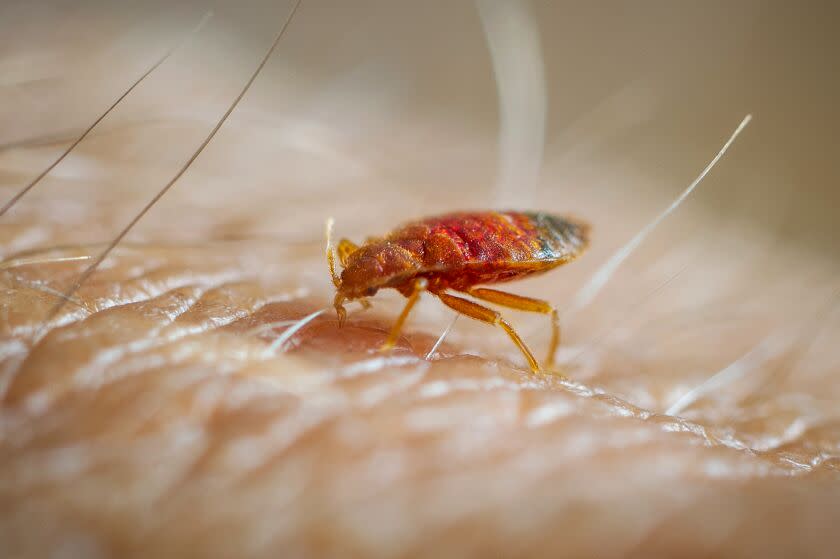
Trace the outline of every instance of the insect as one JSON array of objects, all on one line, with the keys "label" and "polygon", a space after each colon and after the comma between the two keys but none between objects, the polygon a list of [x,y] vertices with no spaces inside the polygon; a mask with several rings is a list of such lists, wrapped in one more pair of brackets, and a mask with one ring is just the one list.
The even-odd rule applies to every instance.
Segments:
[{"label": "insect", "polygon": [[360,300],[363,304],[381,288],[394,288],[408,299],[381,349],[388,350],[394,346],[407,317],[423,292],[430,292],[452,309],[471,318],[502,328],[519,348],[533,371],[540,372],[540,366],[531,351],[509,323],[496,311],[449,292],[464,293],[476,299],[518,310],[551,315],[552,334],[546,364],[551,367],[560,338],[558,312],[549,302],[478,286],[510,281],[545,272],[577,258],[588,245],[590,225],[577,219],[536,212],[482,211],[454,213],[406,223],[381,238],[370,238],[361,247],[344,238],[337,245],[338,259],[343,268],[340,275],[336,272],[334,251],[330,240],[332,221],[327,224],[327,261],[336,292],[334,303],[340,326],[346,318],[345,301]]}]

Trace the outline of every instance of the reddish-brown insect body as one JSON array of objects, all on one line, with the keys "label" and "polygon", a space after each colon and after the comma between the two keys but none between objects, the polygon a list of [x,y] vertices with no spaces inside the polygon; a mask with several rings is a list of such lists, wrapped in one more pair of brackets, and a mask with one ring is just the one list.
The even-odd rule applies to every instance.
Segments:
[{"label": "reddish-brown insect body", "polygon": [[334,269],[332,249],[328,246],[328,260],[337,290],[335,304],[340,320],[344,319],[343,301],[373,296],[381,288],[394,288],[410,299],[383,347],[387,349],[395,343],[406,316],[422,291],[429,291],[455,310],[472,317],[504,328],[520,349],[534,370],[540,369],[530,351],[499,313],[468,300],[448,294],[448,290],[465,293],[482,300],[513,308],[552,315],[553,334],[549,358],[550,362],[559,341],[556,311],[549,303],[477,286],[509,281],[544,272],[575,259],[588,245],[589,225],[578,220],[538,212],[488,211],[454,213],[407,223],[382,238],[371,239],[359,248],[345,239],[338,244],[339,259],[344,268],[339,278]]}]

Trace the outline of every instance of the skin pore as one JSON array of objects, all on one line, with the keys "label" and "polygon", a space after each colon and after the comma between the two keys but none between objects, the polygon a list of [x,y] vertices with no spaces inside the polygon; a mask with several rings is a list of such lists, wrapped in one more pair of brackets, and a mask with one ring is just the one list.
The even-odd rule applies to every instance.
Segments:
[{"label": "skin pore", "polygon": [[[461,318],[430,361],[424,357],[454,316],[434,301],[421,298],[391,354],[377,352],[405,300],[383,292],[368,311],[350,303],[343,329],[331,309],[334,292],[323,259],[322,222],[333,214],[337,236],[358,239],[382,234],[405,219],[495,204],[494,89],[479,22],[469,9],[417,8],[408,15],[381,5],[302,7],[273,59],[206,151],[46,325],[43,320],[87,265],[184,163],[244,84],[291,7],[264,4],[247,13],[218,11],[193,42],[177,53],[0,222],[2,306],[0,441],[0,555],[140,556],[556,556],[558,548],[570,556],[833,556],[837,542],[839,431],[837,417],[837,264],[829,234],[831,165],[818,156],[831,131],[816,115],[833,94],[827,83],[804,109],[758,69],[790,15],[778,5],[744,45],[728,19],[751,21],[749,8],[699,21],[665,10],[676,29],[714,28],[722,41],[670,45],[663,34],[651,56],[644,22],[632,18],[605,57],[589,56],[593,71],[574,70],[583,82],[570,86],[571,48],[551,48],[552,109],[542,177],[528,208],[578,212],[594,225],[591,251],[577,263],[515,286],[518,293],[548,299],[562,311],[602,263],[670,203],[708,161],[743,114],[755,110],[756,122],[693,197],[657,228],[591,304],[566,319],[558,360],[571,380],[534,376],[501,331]],[[50,14],[18,8],[6,58],[8,76],[1,101],[9,119],[0,156],[4,200],[44,168],[100,112],[202,17],[204,6],[183,5],[158,15],[151,6],[132,13],[100,6]],[[700,71],[704,94],[620,81],[623,63],[641,75],[650,55],[672,83]],[[543,317],[505,311],[538,355],[551,337]],[[805,83],[799,58],[777,58],[788,83]],[[813,28],[797,49],[804,60],[824,50]],[[25,47],[52,18],[63,20],[59,35]],[[779,115],[797,112],[810,136],[796,135]],[[609,14],[583,13],[583,29]],[[545,21],[559,21],[551,6],[538,7]],[[735,89],[735,74],[757,89]],[[616,84],[588,77],[619,74]],[[430,28],[443,37],[429,45]]]}]

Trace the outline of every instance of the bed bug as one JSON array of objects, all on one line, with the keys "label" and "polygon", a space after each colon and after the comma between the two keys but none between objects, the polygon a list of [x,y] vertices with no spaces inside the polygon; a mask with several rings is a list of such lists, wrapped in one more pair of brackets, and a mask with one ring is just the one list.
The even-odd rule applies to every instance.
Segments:
[{"label": "bed bug", "polygon": [[514,309],[550,315],[552,330],[547,362],[550,367],[560,339],[558,314],[554,306],[545,301],[478,286],[510,281],[545,272],[576,259],[588,245],[589,225],[577,219],[536,212],[501,211],[481,211],[453,213],[409,222],[380,238],[370,238],[361,247],[345,239],[340,240],[337,247],[338,259],[343,268],[340,275],[336,272],[334,251],[330,241],[332,221],[327,224],[327,261],[336,292],[334,304],[341,325],[345,319],[344,301],[359,300],[363,303],[383,288],[394,288],[408,299],[381,349],[387,351],[395,345],[407,316],[423,292],[429,292],[456,311],[469,317],[502,328],[521,351],[533,371],[539,371],[540,367],[532,352],[510,324],[496,311],[449,292],[455,291],[489,303]]}]

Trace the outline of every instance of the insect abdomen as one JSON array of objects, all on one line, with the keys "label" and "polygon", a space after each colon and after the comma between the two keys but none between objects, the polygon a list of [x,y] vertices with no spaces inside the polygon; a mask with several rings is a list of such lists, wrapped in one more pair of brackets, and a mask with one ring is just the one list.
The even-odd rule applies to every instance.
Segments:
[{"label": "insect abdomen", "polygon": [[582,253],[588,245],[589,227],[586,223],[570,218],[551,215],[543,213],[528,212],[521,215],[528,219],[535,228],[535,239],[540,245],[539,254],[550,260],[570,261]]},{"label": "insect abdomen", "polygon": [[[523,212],[475,212],[450,214],[408,224],[396,230],[387,237],[388,241],[408,247],[423,260],[426,267],[439,267],[486,263],[508,263],[552,261],[556,260],[567,261],[578,255],[586,247],[588,226],[573,220],[541,213]],[[417,246],[418,241],[422,241],[422,247]]]}]

